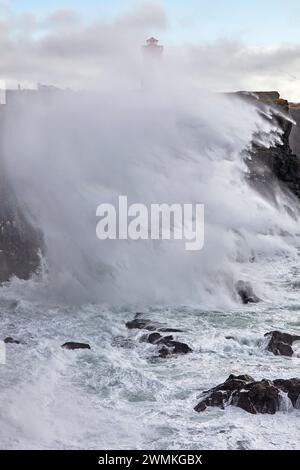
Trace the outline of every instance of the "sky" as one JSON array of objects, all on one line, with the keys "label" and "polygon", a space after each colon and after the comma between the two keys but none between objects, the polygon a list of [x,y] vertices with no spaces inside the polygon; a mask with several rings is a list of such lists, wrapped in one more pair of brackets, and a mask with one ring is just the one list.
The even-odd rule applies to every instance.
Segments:
[{"label": "sky", "polygon": [[[300,0],[160,0],[156,1],[126,0],[0,0],[0,77],[11,83],[18,81],[29,83],[50,80],[60,85],[83,87],[90,84],[89,74],[98,78],[97,67],[113,68],[113,73],[119,73],[122,68],[119,57],[127,52],[127,63],[132,63],[132,71],[138,66],[128,49],[138,48],[148,35],[156,35],[164,45],[167,53],[178,58],[177,68],[185,68],[187,72],[204,79],[203,87],[210,82],[215,89],[257,88],[266,89],[277,88],[289,99],[300,100]],[[77,64],[81,71],[75,77],[73,67]],[[107,52],[116,62],[108,64]]]},{"label": "sky", "polygon": [[[300,43],[300,0],[294,0],[169,0],[163,0],[159,2],[164,6],[170,25],[169,31],[161,36],[176,43],[184,41],[214,40],[219,38],[236,39],[243,39],[246,43],[255,44],[274,45],[283,42]],[[114,18],[127,10],[145,2],[138,0],[12,0],[2,0],[2,4],[9,5],[14,12],[19,13],[32,12],[41,17],[50,13],[55,10],[74,9],[87,21],[92,21],[97,17]]]}]

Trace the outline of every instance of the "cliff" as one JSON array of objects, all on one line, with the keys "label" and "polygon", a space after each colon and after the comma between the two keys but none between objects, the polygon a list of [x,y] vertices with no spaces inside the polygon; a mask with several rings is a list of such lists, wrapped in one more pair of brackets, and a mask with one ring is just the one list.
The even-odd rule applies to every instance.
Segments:
[{"label": "cliff", "polygon": [[0,284],[7,281],[13,276],[23,279],[27,279],[39,268],[40,262],[40,253],[43,248],[43,239],[39,230],[33,227],[19,205],[15,197],[14,192],[5,177],[5,171],[2,160],[1,141],[1,132],[0,135]]},{"label": "cliff", "polygon": [[262,112],[265,112],[265,106],[272,106],[273,112],[270,118],[274,124],[278,126],[283,130],[282,138],[282,144],[278,144],[274,147],[270,148],[266,148],[254,144],[252,149],[251,158],[247,162],[250,172],[249,179],[261,192],[273,195],[277,184],[284,190],[300,199],[300,131],[298,126],[292,123],[292,119],[296,120],[300,125],[300,110],[293,110],[289,109],[288,101],[280,98],[279,92],[255,92],[256,98],[247,94],[247,99],[255,99]]},{"label": "cliff", "polygon": [[293,153],[300,157],[300,108],[296,108],[292,107],[289,111],[292,117],[296,124],[296,125],[293,126],[290,136],[290,142],[291,148]]},{"label": "cliff", "polygon": [[42,248],[42,238],[38,230],[35,230],[18,208],[14,207],[6,211],[1,210],[0,215],[0,283],[7,281],[13,276],[23,279],[28,279],[38,268],[40,264],[40,259],[39,252]]}]

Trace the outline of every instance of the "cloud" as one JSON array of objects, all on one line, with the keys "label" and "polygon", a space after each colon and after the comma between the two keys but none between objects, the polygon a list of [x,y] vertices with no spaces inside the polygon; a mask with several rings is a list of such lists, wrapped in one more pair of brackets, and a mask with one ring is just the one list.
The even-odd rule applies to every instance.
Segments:
[{"label": "cloud", "polygon": [[46,28],[50,28],[56,29],[72,27],[77,26],[81,21],[80,16],[75,10],[69,9],[60,9],[56,10],[47,17],[43,23]]},{"label": "cloud", "polygon": [[116,18],[112,21],[97,20],[92,23],[87,24],[81,21],[76,11],[59,9],[41,21],[33,15],[14,15],[8,14],[0,23],[0,77],[4,79],[10,84],[17,82],[31,83],[42,82],[53,82],[60,86],[87,87],[101,81],[105,78],[111,81],[122,75],[127,79],[134,76],[140,60],[140,47],[148,35],[155,31],[165,29],[167,21],[165,12],[160,4],[148,2]]},{"label": "cloud", "polygon": [[[199,77],[203,86],[219,88],[224,87],[231,90],[240,88],[252,90],[259,89],[277,89],[286,97],[290,99],[300,99],[300,45],[273,47],[251,47],[236,41],[219,41],[210,44],[194,45],[183,48],[181,52],[182,60],[191,75]],[[178,49],[174,54],[180,55]]]},{"label": "cloud", "polygon": [[[138,6],[111,20],[98,19],[91,23],[84,22],[75,10],[60,9],[43,19],[37,18],[33,13],[18,14],[7,13],[0,22],[0,78],[6,80],[9,86],[20,82],[31,87],[38,82],[55,84],[62,87],[87,88],[97,86],[112,86],[122,83],[132,87],[140,85],[142,71],[141,46],[149,35],[159,34],[166,31],[168,27],[168,19],[162,3],[149,2]],[[282,95],[291,99],[300,99],[300,45],[292,46],[285,45],[276,48],[252,47],[237,41],[218,41],[209,43],[177,45],[166,44],[163,65],[168,78],[177,87],[183,81],[188,81],[191,85],[220,91],[242,89],[278,89]]]}]

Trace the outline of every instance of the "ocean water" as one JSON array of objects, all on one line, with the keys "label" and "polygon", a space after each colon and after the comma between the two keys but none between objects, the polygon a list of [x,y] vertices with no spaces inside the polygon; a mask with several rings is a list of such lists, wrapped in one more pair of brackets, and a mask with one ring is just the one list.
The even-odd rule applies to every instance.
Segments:
[{"label": "ocean water", "polygon": [[[0,333],[2,338],[13,336],[23,344],[7,344],[6,364],[0,366],[0,447],[7,449],[260,449],[299,448],[299,411],[286,405],[276,416],[248,414],[237,408],[211,409],[199,415],[193,409],[201,392],[224,381],[231,373],[253,375],[255,379],[300,377],[300,357],[277,357],[266,351],[265,332],[276,329],[299,334],[300,319],[299,208],[295,201],[277,188],[269,200],[247,183],[245,158],[254,141],[267,148],[281,143],[281,132],[267,105],[262,109],[242,100],[183,88],[179,90],[164,87],[153,91],[102,96],[60,95],[48,102],[18,103],[7,109],[2,131],[1,152],[7,177],[24,212],[44,234],[45,252],[41,272],[28,281],[13,280],[0,288]],[[116,203],[119,195],[127,195],[130,203],[202,203],[205,207],[205,243],[202,251],[187,253],[181,241],[99,241],[96,237],[96,209],[99,203]],[[157,360],[155,346],[139,342],[142,331],[128,331],[124,325],[139,311],[147,318],[185,331],[175,336],[193,347],[193,354]],[[241,306],[235,293],[235,284],[239,279],[251,282],[262,303]],[[92,350],[68,351],[59,347],[67,341],[88,342]]]},{"label": "ocean water", "polygon": [[[144,306],[145,317],[185,331],[174,335],[194,348],[192,354],[164,359],[153,359],[157,352],[155,346],[139,342],[142,331],[126,329],[125,322],[133,318],[136,310],[125,306],[113,307],[101,304],[88,304],[79,306],[53,305],[30,299],[37,288],[34,281],[25,282],[17,281],[1,289],[0,301],[1,321],[1,337],[12,336],[22,341],[21,345],[7,344],[7,364],[0,366],[0,448],[5,449],[258,449],[300,449],[300,411],[287,406],[275,415],[251,415],[240,409],[230,406],[223,410],[212,408],[198,415],[193,409],[201,392],[224,381],[230,373],[252,375],[255,379],[300,377],[300,358],[297,353],[291,358],[275,356],[265,350],[264,333],[276,329],[299,334],[300,318],[300,271],[298,259],[286,257],[266,259],[252,263],[245,268],[245,277],[256,276],[255,289],[267,279],[262,303],[252,305],[237,305],[221,310],[204,310],[194,305]],[[91,344],[91,350],[71,351],[60,349],[62,343],[74,340]],[[130,339],[122,347],[119,337]],[[225,336],[234,336],[228,341]]]}]

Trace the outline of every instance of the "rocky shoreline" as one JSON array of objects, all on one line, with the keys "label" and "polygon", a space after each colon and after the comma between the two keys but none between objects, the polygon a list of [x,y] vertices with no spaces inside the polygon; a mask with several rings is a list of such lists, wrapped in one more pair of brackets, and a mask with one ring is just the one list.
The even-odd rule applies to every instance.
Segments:
[{"label": "rocky shoreline", "polygon": [[[279,411],[288,410],[293,408],[300,409],[300,378],[283,379],[279,378],[273,380],[263,379],[258,381],[250,375],[237,375],[231,374],[224,382],[208,390],[204,391],[198,396],[199,402],[193,409],[197,412],[203,412],[212,407],[216,407],[224,410],[228,406],[238,407],[251,414],[274,414]],[[182,330],[149,320],[143,313],[138,312],[133,319],[126,322],[124,326],[129,331],[137,331],[136,336],[119,336],[114,338],[112,346],[119,348],[131,349],[135,347],[136,343],[148,343],[154,347],[149,352],[148,361],[178,359],[183,355],[189,354],[194,352],[191,346],[177,339],[177,335],[184,333]],[[272,331],[263,335],[268,341],[264,345],[265,354],[271,353],[275,356],[279,355],[291,357],[295,354],[292,348],[293,344],[300,342],[300,336],[278,331]],[[82,350],[93,352],[93,348],[91,344],[72,341],[68,341],[61,345],[62,349],[71,351]],[[5,344],[14,347],[27,344],[22,341],[12,337],[8,337],[3,340]],[[224,339],[234,339],[232,336]]]},{"label": "rocky shoreline", "polygon": [[238,407],[251,414],[274,414],[283,408],[282,404],[287,397],[294,408],[299,408],[300,404],[299,398],[300,394],[300,378],[294,378],[286,380],[280,379],[271,381],[264,379],[260,381],[256,381],[253,377],[246,375],[242,375],[238,376],[230,375],[225,382],[203,393],[204,396],[194,409],[197,412],[203,412],[209,407],[218,407],[222,409],[230,405]]},{"label": "rocky shoreline", "polygon": [[[210,407],[217,407],[223,409],[230,405],[238,407],[251,414],[274,414],[281,409],[286,400],[293,408],[300,408],[300,378],[280,379],[270,380],[264,379],[257,381],[252,376],[246,375],[231,375],[222,383],[202,393],[200,402],[194,408],[196,412],[203,412]],[[250,171],[249,181],[261,191],[272,190],[276,184],[283,187],[294,197],[300,198],[300,159],[293,151],[300,152],[300,146],[291,121],[283,116],[289,112],[285,101],[280,101],[279,95],[264,95],[259,98],[263,106],[275,105],[272,117],[283,130],[282,144],[270,149],[266,149],[253,145],[252,158],[246,161]],[[43,250],[43,237],[24,215],[17,202],[9,191],[9,187],[2,176],[0,189],[3,197],[0,209],[0,284],[9,280],[13,275],[25,280],[38,270],[40,263],[40,254]],[[133,320],[126,321],[126,329],[139,332],[134,339],[125,335],[114,338],[114,347],[132,348],[137,341],[153,346],[151,360],[167,360],[193,353],[193,347],[176,338],[184,331],[168,325],[153,322],[139,311]],[[280,355],[288,357],[295,356],[294,345],[300,340],[300,336],[275,330],[265,333],[266,343],[266,354]],[[241,303],[245,305],[260,301],[249,283],[241,280],[236,283],[235,292]],[[64,349],[70,351],[83,349],[92,351],[92,345],[69,340],[60,346]],[[18,339],[8,337],[3,340],[11,348],[23,343]],[[294,110],[292,116],[300,119]]]}]

